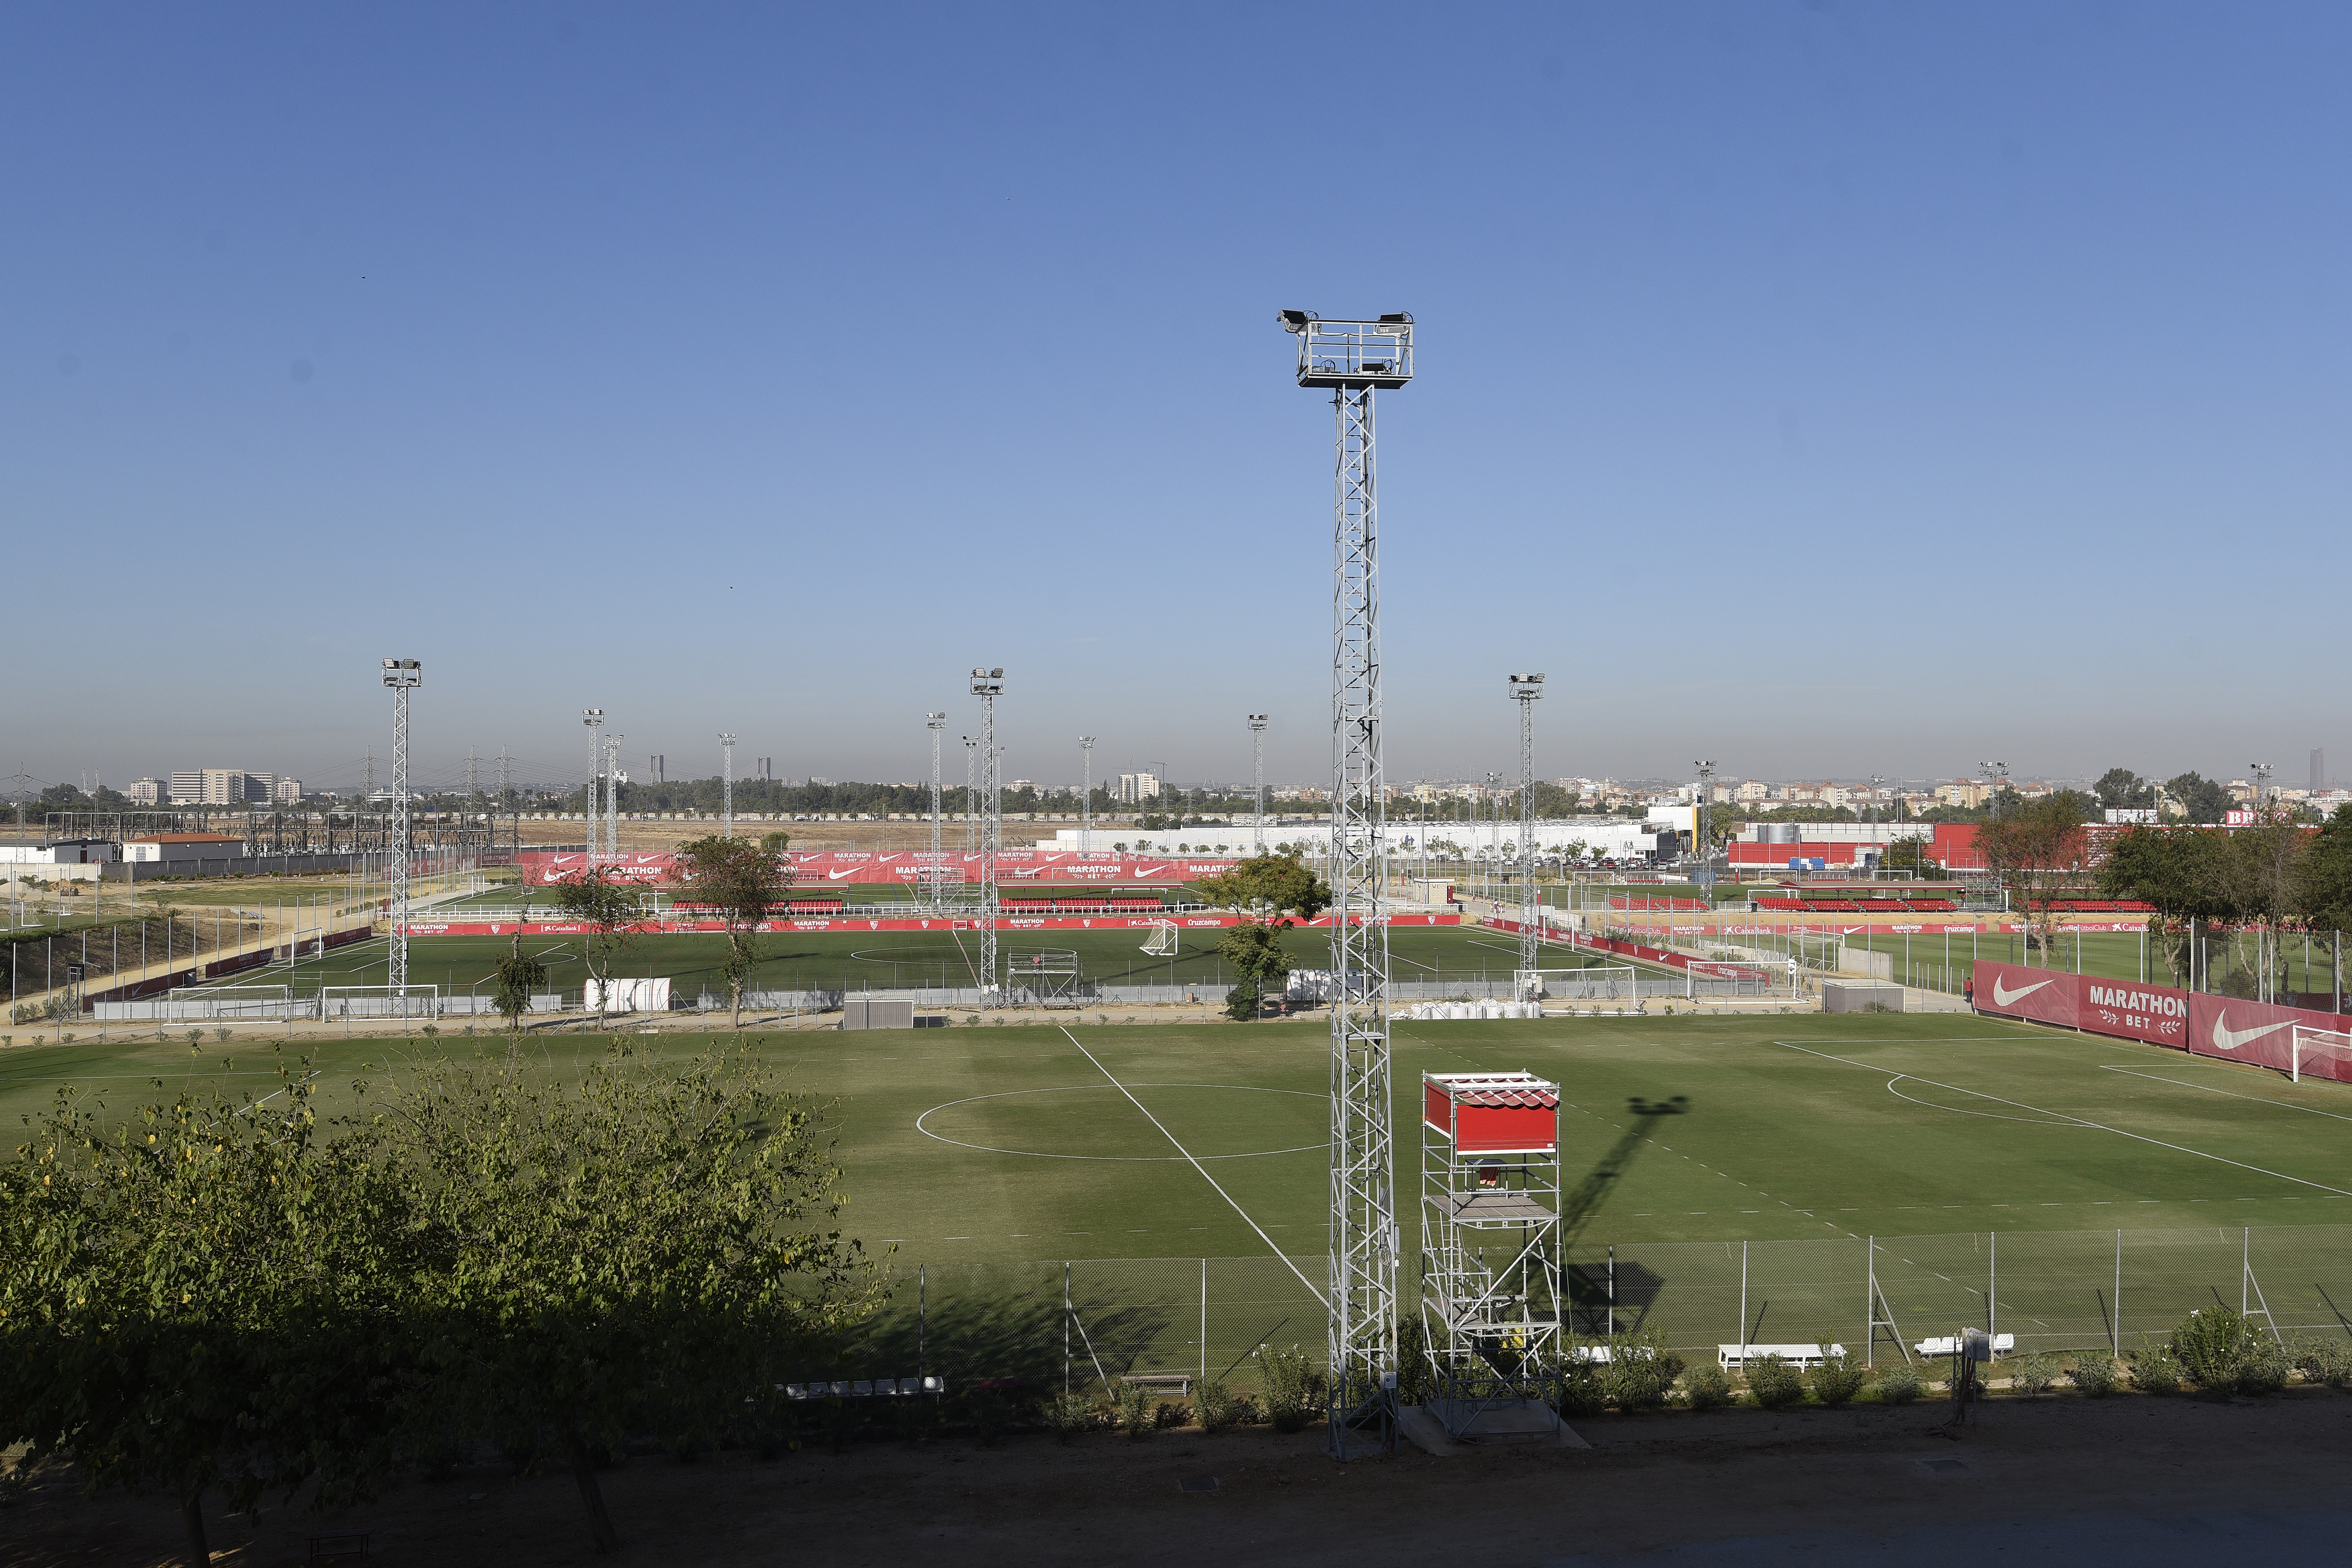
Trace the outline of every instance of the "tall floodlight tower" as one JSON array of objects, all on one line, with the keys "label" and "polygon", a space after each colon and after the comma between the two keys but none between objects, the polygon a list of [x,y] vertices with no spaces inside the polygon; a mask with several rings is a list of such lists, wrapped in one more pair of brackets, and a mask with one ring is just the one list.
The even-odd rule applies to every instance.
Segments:
[{"label": "tall floodlight tower", "polygon": [[[977,739],[966,735],[961,739],[967,752],[967,783],[961,844],[961,852],[967,858],[974,852],[977,801]],[[968,881],[971,870],[968,865],[964,870]]]},{"label": "tall floodlight tower", "polygon": [[2249,765],[2253,777],[2253,806],[2259,810],[2264,805],[2268,784],[2275,770],[2273,765],[2266,762],[2255,762]]},{"label": "tall floodlight tower", "polygon": [[722,747],[723,762],[722,774],[722,834],[729,837],[732,835],[731,784],[731,754],[738,736],[733,732],[719,732],[718,737]]},{"label": "tall floodlight tower", "polygon": [[1083,779],[1082,785],[1081,844],[1082,854],[1090,854],[1092,851],[1091,828],[1091,754],[1097,741],[1095,736],[1083,736],[1078,738],[1082,752]]},{"label": "tall floodlight tower", "polygon": [[411,827],[408,778],[410,692],[421,685],[421,664],[418,660],[383,659],[381,682],[394,693],[393,815],[390,863],[391,926],[388,981],[394,997],[404,996],[408,978],[408,942]]},{"label": "tall floodlight tower", "polygon": [[1253,738],[1254,769],[1254,854],[1260,856],[1265,854],[1264,808],[1263,736],[1269,721],[1265,714],[1250,714],[1247,720]]},{"label": "tall floodlight tower", "polygon": [[601,813],[598,790],[602,769],[602,745],[598,731],[605,717],[601,707],[583,709],[583,724],[589,728],[591,740],[591,759],[583,806],[583,824],[587,867],[593,870],[598,860]]},{"label": "tall floodlight tower", "polygon": [[1374,393],[1405,385],[1412,373],[1412,317],[1400,311],[1372,320],[1323,321],[1308,311],[1283,310],[1279,324],[1297,340],[1297,382],[1301,387],[1331,389],[1335,417],[1332,754],[1333,778],[1330,843],[1331,1097],[1328,1333],[1329,1450],[1339,1459],[1394,1442],[1396,1402],[1397,1231],[1388,1029],[1385,806],[1381,743],[1381,711]]},{"label": "tall floodlight tower", "polygon": [[982,928],[981,952],[982,1007],[995,1006],[1001,997],[997,936],[998,897],[996,861],[1001,843],[1001,797],[1002,768],[993,733],[993,704],[1003,687],[1003,668],[976,667],[971,671],[971,692],[982,701],[982,734],[980,739],[982,768],[978,862]]},{"label": "tall floodlight tower", "polygon": [[604,741],[605,803],[604,846],[606,857],[615,862],[619,860],[617,795],[619,782],[621,745],[625,737],[616,732],[606,737]]},{"label": "tall floodlight tower", "polygon": [[1695,821],[1695,849],[1699,859],[1698,881],[1701,886],[1712,886],[1713,878],[1707,865],[1709,849],[1708,833],[1711,805],[1711,779],[1717,765],[1713,759],[1694,759],[1697,777]]},{"label": "tall floodlight tower", "polygon": [[1542,695],[1544,674],[1521,673],[1508,676],[1510,694],[1519,709],[1520,768],[1518,854],[1521,883],[1520,893],[1519,969],[1524,972],[1538,969],[1540,910],[1537,895],[1532,822],[1533,747],[1532,706]]},{"label": "tall floodlight tower", "polygon": [[945,712],[926,712],[926,726],[931,735],[930,825],[929,860],[923,873],[929,906],[936,910],[943,904],[942,832],[941,740],[946,716]]}]

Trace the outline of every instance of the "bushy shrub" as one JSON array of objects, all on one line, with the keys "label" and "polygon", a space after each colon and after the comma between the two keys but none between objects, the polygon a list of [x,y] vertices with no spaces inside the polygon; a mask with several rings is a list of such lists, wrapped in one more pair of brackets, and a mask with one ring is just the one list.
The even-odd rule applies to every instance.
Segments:
[{"label": "bushy shrub", "polygon": [[1730,1404],[1735,1396],[1729,1377],[1718,1364],[1709,1362],[1690,1368],[1684,1375],[1682,1381],[1683,1397],[1691,1409],[1703,1411]]},{"label": "bushy shrub", "polygon": [[1906,1405],[1918,1398],[1922,1392],[1923,1381],[1916,1368],[1906,1363],[1898,1363],[1888,1367],[1878,1375],[1876,1384],[1881,1402],[1892,1405]]},{"label": "bushy shrub", "polygon": [[1192,1425],[1194,1419],[1194,1408],[1180,1400],[1160,1402],[1157,1406],[1155,1413],[1155,1427],[1161,1428],[1178,1428]]},{"label": "bushy shrub", "polygon": [[1806,1377],[1812,1394],[1822,1405],[1834,1406],[1849,1402],[1863,1388],[1868,1375],[1849,1352],[1832,1353],[1824,1345],[1822,1358]]},{"label": "bushy shrub", "polygon": [[1292,1433],[1304,1429],[1318,1413],[1317,1396],[1320,1381],[1310,1355],[1296,1345],[1283,1351],[1264,1346],[1255,1353],[1259,1363],[1265,1405],[1270,1422],[1278,1432]]},{"label": "bushy shrub", "polygon": [[2053,1358],[2041,1354],[2029,1354],[2013,1363],[2011,1368],[2011,1379],[2013,1391],[2024,1396],[2038,1396],[2046,1393],[2054,1382],[2057,1375],[2057,1366]]},{"label": "bushy shrub", "polygon": [[2221,1397],[2235,1392],[2240,1382],[2241,1367],[2252,1333],[2244,1318],[2234,1310],[2218,1305],[2194,1310],[2170,1334],[2167,1347],[2171,1360],[2207,1396]]},{"label": "bushy shrub", "polygon": [[2128,1364],[2132,1383],[2136,1388],[2151,1395],[2168,1396],[2179,1393],[2181,1385],[2181,1369],[2165,1346],[2144,1343],[2142,1347],[2130,1354]]},{"label": "bushy shrub", "polygon": [[2294,1364],[2307,1381],[2338,1388],[2352,1385],[2352,1342],[2331,1338],[2319,1340],[2298,1340],[2294,1350]]},{"label": "bushy shrub", "polygon": [[1418,1314],[1405,1317],[1400,1323],[1398,1333],[1399,1402],[1407,1405],[1427,1404],[1434,1395],[1434,1378],[1427,1353],[1425,1330]]},{"label": "bushy shrub", "polygon": [[1158,1401],[1153,1390],[1144,1385],[1123,1384],[1116,1391],[1113,1401],[1116,1423],[1133,1439],[1139,1439],[1149,1435],[1157,1425]]},{"label": "bushy shrub", "polygon": [[1802,1374],[1780,1356],[1769,1354],[1749,1360],[1744,1368],[1750,1396],[1759,1406],[1769,1409],[1777,1409],[1801,1400],[1805,1392]]},{"label": "bushy shrub", "polygon": [[2236,1368],[2239,1392],[2251,1395],[2266,1395],[2279,1392],[2285,1386],[2294,1370],[2293,1361],[2286,1348],[2274,1336],[2252,1338],[2240,1357]]},{"label": "bushy shrub", "polygon": [[1655,1409],[1664,1405],[1683,1367],[1682,1362],[1664,1346],[1655,1329],[1650,1328],[1612,1341],[1610,1359],[1602,1372],[1603,1389],[1608,1400],[1622,1411],[1629,1414]]},{"label": "bushy shrub", "polygon": [[1194,1405],[1203,1433],[1220,1432],[1234,1425],[1238,1416],[1238,1403],[1222,1379],[1203,1380],[1197,1385]]},{"label": "bushy shrub", "polygon": [[1094,1429],[1099,1418],[1094,1406],[1081,1395],[1066,1393],[1050,1402],[1046,1407],[1047,1419],[1058,1440],[1066,1443],[1077,1435]]},{"label": "bushy shrub", "polygon": [[2090,1397],[2103,1397],[2113,1392],[2116,1384],[2116,1365],[2111,1355],[2104,1351],[2076,1353],[2069,1364],[2066,1376],[2078,1390]]},{"label": "bushy shrub", "polygon": [[1595,1364],[1573,1359],[1564,1364],[1560,1375],[1557,1404],[1561,1416],[1573,1418],[1587,1418],[1600,1415],[1607,1408],[1609,1397],[1604,1368]]}]

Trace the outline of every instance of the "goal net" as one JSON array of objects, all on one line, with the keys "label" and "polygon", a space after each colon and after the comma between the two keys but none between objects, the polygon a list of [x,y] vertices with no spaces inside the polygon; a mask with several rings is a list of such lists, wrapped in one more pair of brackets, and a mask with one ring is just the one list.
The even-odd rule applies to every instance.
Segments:
[{"label": "goal net", "polygon": [[[292,988],[287,985],[250,982],[176,988],[164,998],[156,1016],[178,1021],[287,1019],[297,1005]],[[299,1005],[307,1013],[309,1002],[304,998]]]},{"label": "goal net", "polygon": [[2329,1081],[2352,1082],[2352,1031],[2294,1024],[2292,1031],[2291,1080],[2298,1082],[2305,1074]]},{"label": "goal net", "polygon": [[1158,956],[1171,956],[1178,952],[1179,930],[1172,921],[1155,921],[1150,937],[1143,944],[1140,950],[1147,955]]},{"label": "goal net", "polygon": [[1529,969],[1515,971],[1515,993],[1519,1000],[1544,1001],[1632,1000],[1635,998],[1635,971],[1632,966],[1593,966],[1585,967]]}]

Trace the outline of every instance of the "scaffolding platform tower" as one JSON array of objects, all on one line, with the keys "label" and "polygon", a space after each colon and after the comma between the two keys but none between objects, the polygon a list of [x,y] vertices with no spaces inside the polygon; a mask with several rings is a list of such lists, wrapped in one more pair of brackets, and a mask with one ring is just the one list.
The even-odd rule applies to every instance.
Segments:
[{"label": "scaffolding platform tower", "polygon": [[1338,1459],[1393,1448],[1396,1435],[1398,1230],[1394,1209],[1395,1163],[1390,1100],[1389,960],[1376,486],[1375,392],[1405,386],[1412,374],[1412,318],[1401,311],[1369,320],[1324,320],[1310,311],[1285,309],[1278,323],[1297,340],[1297,385],[1330,391],[1335,419],[1333,517],[1332,768],[1329,867],[1330,993],[1329,1291],[1328,1302],[1328,1453]]},{"label": "scaffolding platform tower", "polygon": [[1559,1432],[1556,1406],[1567,1305],[1561,1288],[1559,1086],[1526,1072],[1423,1073],[1421,1309],[1433,1385],[1432,1411],[1454,1438],[1544,1437]]}]

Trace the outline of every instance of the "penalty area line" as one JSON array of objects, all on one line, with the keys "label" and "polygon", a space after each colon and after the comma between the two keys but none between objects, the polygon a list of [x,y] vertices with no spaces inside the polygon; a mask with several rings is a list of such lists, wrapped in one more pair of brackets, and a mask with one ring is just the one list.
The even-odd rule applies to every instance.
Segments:
[{"label": "penalty area line", "polygon": [[1057,1026],[1073,1045],[1153,1124],[1180,1154],[1265,1242],[1271,1252],[1284,1262],[1328,1312],[1328,1299],[1301,1272],[1288,1257],[1201,1164],[1139,1100],[1088,1051],[1066,1026]]}]

